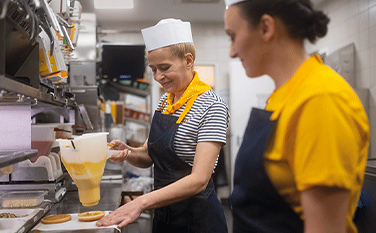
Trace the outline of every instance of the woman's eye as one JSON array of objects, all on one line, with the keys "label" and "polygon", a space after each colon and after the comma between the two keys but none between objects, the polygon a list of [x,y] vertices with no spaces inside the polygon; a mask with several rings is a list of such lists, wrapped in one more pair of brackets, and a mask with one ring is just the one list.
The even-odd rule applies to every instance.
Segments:
[{"label": "woman's eye", "polygon": [[169,66],[164,66],[159,69],[162,71],[166,71],[171,67]]},{"label": "woman's eye", "polygon": [[227,34],[231,42],[234,42],[235,38],[235,35],[231,34],[233,33],[229,33]]}]

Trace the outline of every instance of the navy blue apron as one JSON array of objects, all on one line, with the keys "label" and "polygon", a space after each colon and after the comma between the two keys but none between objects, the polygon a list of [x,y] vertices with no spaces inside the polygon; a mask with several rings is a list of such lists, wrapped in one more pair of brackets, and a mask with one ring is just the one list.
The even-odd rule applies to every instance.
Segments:
[{"label": "navy blue apron", "polygon": [[275,121],[269,120],[272,112],[264,110],[253,108],[251,114],[244,136],[243,141],[236,158],[234,180],[234,189],[231,196],[231,200],[233,215],[233,233],[248,232],[263,233],[302,233],[304,228],[303,222],[300,218],[278,192],[270,180],[265,170],[263,158],[266,146],[275,126]]},{"label": "navy blue apron", "polygon": [[[153,233],[228,233],[225,216],[223,210],[215,192],[212,177],[205,190],[198,194],[185,200],[163,207],[155,209],[153,223]],[[148,153],[154,163],[154,188],[158,189],[170,184],[190,174],[193,168],[177,156],[173,147],[175,134],[179,126],[176,122],[178,118],[170,115],[163,114],[159,111],[155,111],[148,140]]]}]

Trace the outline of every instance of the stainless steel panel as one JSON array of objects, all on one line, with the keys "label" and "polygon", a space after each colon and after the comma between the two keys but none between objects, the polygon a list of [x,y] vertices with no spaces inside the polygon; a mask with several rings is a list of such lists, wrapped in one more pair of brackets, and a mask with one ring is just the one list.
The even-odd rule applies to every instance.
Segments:
[{"label": "stainless steel panel", "polygon": [[346,79],[349,84],[353,87],[355,87],[355,47],[353,43],[351,44],[346,46],[336,51],[324,58],[324,60],[325,64],[329,65],[343,77]]},{"label": "stainless steel panel", "polygon": [[[99,110],[97,102],[98,98],[98,90],[97,86],[82,86],[80,87],[71,87],[71,92],[75,95],[75,99],[78,105],[83,104],[83,107],[84,106],[93,128],[90,131],[87,127],[88,132],[93,131],[98,131],[99,114]],[[76,125],[86,126],[86,123],[84,121],[83,117],[80,116],[78,111],[77,114],[75,118],[76,120]]]}]

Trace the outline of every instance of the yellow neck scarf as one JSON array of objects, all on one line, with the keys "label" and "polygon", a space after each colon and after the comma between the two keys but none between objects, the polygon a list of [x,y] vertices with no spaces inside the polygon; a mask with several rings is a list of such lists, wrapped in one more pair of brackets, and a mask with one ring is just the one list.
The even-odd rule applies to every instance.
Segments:
[{"label": "yellow neck scarf", "polygon": [[174,95],[170,93],[169,92],[166,101],[167,99],[167,107],[163,113],[164,114],[172,114],[176,112],[179,108],[180,109],[186,102],[187,104],[183,112],[176,123],[180,123],[192,106],[197,97],[203,93],[212,89],[209,85],[205,83],[200,80],[196,71],[194,71],[194,77],[193,79],[184,92],[182,96],[176,103],[172,104],[173,103]]}]

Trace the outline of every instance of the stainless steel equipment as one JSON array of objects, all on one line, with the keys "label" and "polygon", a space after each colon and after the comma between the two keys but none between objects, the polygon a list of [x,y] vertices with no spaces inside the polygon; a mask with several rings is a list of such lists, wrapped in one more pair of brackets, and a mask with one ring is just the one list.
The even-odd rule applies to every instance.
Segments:
[{"label": "stainless steel equipment", "polygon": [[[66,171],[59,173],[54,170],[59,163],[64,167],[60,160],[51,153],[45,153],[48,155],[38,155],[36,150],[30,150],[33,139],[30,143],[30,131],[31,123],[48,123],[53,122],[76,123],[76,118],[82,120],[79,114],[79,108],[74,95],[70,90],[67,81],[67,69],[59,69],[62,79],[50,79],[40,74],[39,45],[37,39],[41,31],[45,31],[50,40],[44,44],[47,49],[47,58],[55,57],[54,63],[57,64],[57,56],[59,52],[63,55],[61,49],[66,51],[59,61],[64,66],[68,65],[66,58],[74,48],[74,44],[70,39],[66,29],[74,26],[70,24],[73,20],[75,26],[75,41],[77,38],[79,21],[81,12],[72,16],[77,17],[77,23],[71,17],[69,23],[52,11],[47,0],[0,0],[0,111],[4,112],[0,117],[0,143],[0,193],[17,190],[44,190],[48,191],[45,202],[38,206],[39,210],[25,221],[21,221],[20,226],[16,231],[12,228],[12,232],[27,232],[50,210],[53,203],[57,205],[66,196],[68,188],[72,188],[72,179]],[[19,149],[11,159],[5,159],[2,153],[4,146]],[[69,44],[65,47],[54,37],[56,33],[62,35]],[[28,160],[38,156],[38,160],[33,163]],[[10,138],[9,133],[13,133],[12,139],[5,141],[6,137]],[[56,145],[51,149],[58,153]],[[7,167],[7,172],[2,172],[3,167]],[[57,74],[50,69],[51,75]],[[89,117],[91,110],[87,108]],[[91,119],[94,124],[98,121]],[[70,16],[71,8],[67,12]],[[6,151],[5,155],[12,152]],[[23,110],[22,114],[17,110]]]},{"label": "stainless steel equipment", "polygon": [[79,125],[85,126],[85,132],[93,132],[98,131],[99,113],[98,102],[98,90],[97,86],[81,86],[79,87],[71,87],[70,89],[72,93],[73,93],[75,97],[75,101],[77,102],[79,111],[77,111],[76,120],[76,124]]},{"label": "stainless steel equipment", "polygon": [[[42,167],[38,167],[34,168],[24,169],[26,168],[19,169],[8,176],[3,176],[0,180],[0,186],[2,192],[6,191],[19,190],[47,190],[48,194],[44,197],[49,200],[53,203],[56,203],[62,200],[66,194],[68,189],[72,185],[72,180],[66,172],[56,180],[50,181],[48,180],[48,176],[46,170]],[[30,180],[35,178],[40,180],[34,181]]]},{"label": "stainless steel equipment", "polygon": [[15,190],[47,190],[48,192],[46,199],[50,200],[53,203],[59,202],[65,195],[69,187],[72,183],[72,180],[66,171],[61,173],[56,178],[52,174],[53,168],[51,163],[47,156],[43,156],[40,160],[38,159],[36,163],[31,163],[28,159],[37,155],[37,150],[24,150],[26,151],[6,152],[0,152],[0,167],[12,164],[16,164],[17,168],[9,174],[6,174],[0,177],[0,192]]}]

